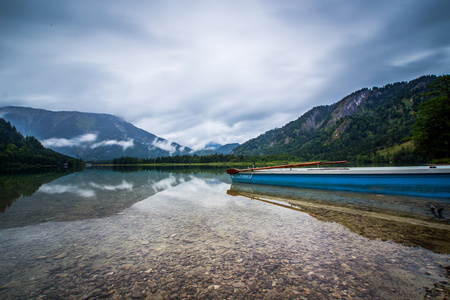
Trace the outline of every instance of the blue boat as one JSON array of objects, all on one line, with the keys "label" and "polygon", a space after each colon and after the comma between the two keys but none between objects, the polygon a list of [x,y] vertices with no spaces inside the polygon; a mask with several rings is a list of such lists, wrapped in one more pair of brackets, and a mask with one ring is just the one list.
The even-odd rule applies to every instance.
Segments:
[{"label": "blue boat", "polygon": [[[353,168],[335,167],[321,167],[321,165],[330,163],[313,162],[315,163],[247,169],[243,170],[233,169],[226,170],[230,175],[233,182],[240,183],[262,184],[284,186],[362,192],[405,195],[427,197],[446,198],[450,199],[450,166],[427,166],[405,167],[357,167]],[[291,166],[303,166],[317,166],[308,168],[294,168]]]}]

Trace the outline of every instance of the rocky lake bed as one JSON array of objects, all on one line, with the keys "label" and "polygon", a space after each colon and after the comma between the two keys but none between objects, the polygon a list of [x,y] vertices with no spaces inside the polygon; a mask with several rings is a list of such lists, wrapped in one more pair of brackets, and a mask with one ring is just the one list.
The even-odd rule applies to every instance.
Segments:
[{"label": "rocky lake bed", "polygon": [[[50,197],[48,191],[57,186],[69,185],[67,180],[71,180],[72,191],[91,188],[92,193],[76,194],[85,203],[105,198],[100,206],[122,201],[125,196],[134,201],[121,207],[111,204],[116,209],[101,216],[89,217],[85,215],[72,220],[53,219],[23,226],[4,226],[0,231],[0,298],[5,299],[283,299],[438,299],[449,296],[448,272],[450,263],[448,253],[433,251],[419,245],[407,245],[384,238],[368,237],[353,231],[338,222],[323,220],[312,212],[296,210],[263,202],[241,195],[229,195],[230,183],[228,177],[221,174],[190,174],[139,172],[135,174],[100,172],[96,176],[106,176],[110,185],[88,182],[89,170],[85,173],[43,185],[44,189],[27,199],[19,199],[11,206],[12,214],[15,205],[34,197]],[[69,198],[70,189],[51,194],[58,199]],[[8,211],[0,217],[0,224],[6,224]],[[448,223],[441,222],[444,232]]]}]

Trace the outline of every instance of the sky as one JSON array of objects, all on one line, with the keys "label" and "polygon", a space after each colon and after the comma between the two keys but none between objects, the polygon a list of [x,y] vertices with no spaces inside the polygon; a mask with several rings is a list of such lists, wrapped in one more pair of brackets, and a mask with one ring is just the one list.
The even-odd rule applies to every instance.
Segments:
[{"label": "sky", "polygon": [[366,87],[381,86],[400,81],[408,81],[427,74],[443,75],[450,73],[450,1],[446,0],[317,0],[313,1],[287,0],[166,0],[162,1],[84,0],[71,1],[51,0],[1,0],[0,5],[0,106],[24,106],[55,111],[76,111],[113,114],[155,135],[197,150],[209,143],[241,143],[296,119],[315,106],[335,103],[353,92]]}]

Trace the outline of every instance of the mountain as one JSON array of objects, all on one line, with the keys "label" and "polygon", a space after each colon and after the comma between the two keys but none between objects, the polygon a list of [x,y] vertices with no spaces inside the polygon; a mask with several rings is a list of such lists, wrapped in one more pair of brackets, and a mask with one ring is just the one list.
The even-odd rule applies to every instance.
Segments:
[{"label": "mountain", "polygon": [[0,173],[3,173],[11,171],[17,171],[39,167],[46,165],[57,166],[61,167],[66,164],[70,167],[83,166],[84,164],[81,160],[77,160],[73,158],[56,152],[50,149],[45,148],[35,137],[29,136],[25,137],[17,131],[17,130],[13,125],[2,118],[0,118]]},{"label": "mountain", "polygon": [[215,150],[221,147],[222,147],[222,145],[215,142],[209,142],[209,143],[205,145],[205,150]]},{"label": "mountain", "polygon": [[231,143],[222,146],[216,149],[216,150],[218,153],[219,154],[230,154],[235,148],[239,146],[239,143]]},{"label": "mountain", "polygon": [[394,149],[402,154],[402,159],[409,160],[418,159],[412,157],[411,144],[406,143],[412,132],[419,104],[430,98],[427,86],[436,80],[437,76],[424,76],[408,82],[399,82],[382,87],[364,88],[351,94],[331,105],[314,107],[296,120],[289,123],[282,127],[271,130],[236,147],[232,153],[238,155],[268,155],[275,154],[292,155],[300,159],[309,160],[344,160],[363,162],[388,161],[393,159],[392,153]]},{"label": "mountain", "polygon": [[138,128],[118,117],[112,115],[66,111],[56,112],[40,109],[10,106],[0,108],[0,116],[9,121],[24,135],[31,135],[42,141],[43,145],[58,152],[90,161],[110,160],[117,157],[126,156],[141,158],[189,154],[192,150],[178,144],[170,142],[146,131]]},{"label": "mountain", "polygon": [[211,142],[206,145],[204,149],[198,150],[192,153],[201,156],[205,155],[222,154],[227,155],[225,154],[229,154],[240,144],[236,143],[232,143],[224,145],[221,145],[214,142]]}]

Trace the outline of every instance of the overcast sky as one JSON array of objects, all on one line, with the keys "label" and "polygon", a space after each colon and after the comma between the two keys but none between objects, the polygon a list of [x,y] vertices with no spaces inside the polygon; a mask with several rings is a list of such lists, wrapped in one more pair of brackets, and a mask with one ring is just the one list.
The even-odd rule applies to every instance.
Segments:
[{"label": "overcast sky", "polygon": [[399,81],[408,81],[427,74],[441,75],[450,73],[450,0],[356,0],[352,1],[322,0],[307,1],[293,0],[206,0],[200,1],[180,0],[142,1],[88,0],[66,1],[1,0],[0,5],[0,106],[15,105],[59,111],[63,110],[114,114],[147,131],[185,146],[198,148],[212,141],[220,143],[244,142],[276,127],[280,127],[297,118],[314,106],[335,103],[354,91],[367,87],[380,86]]}]

